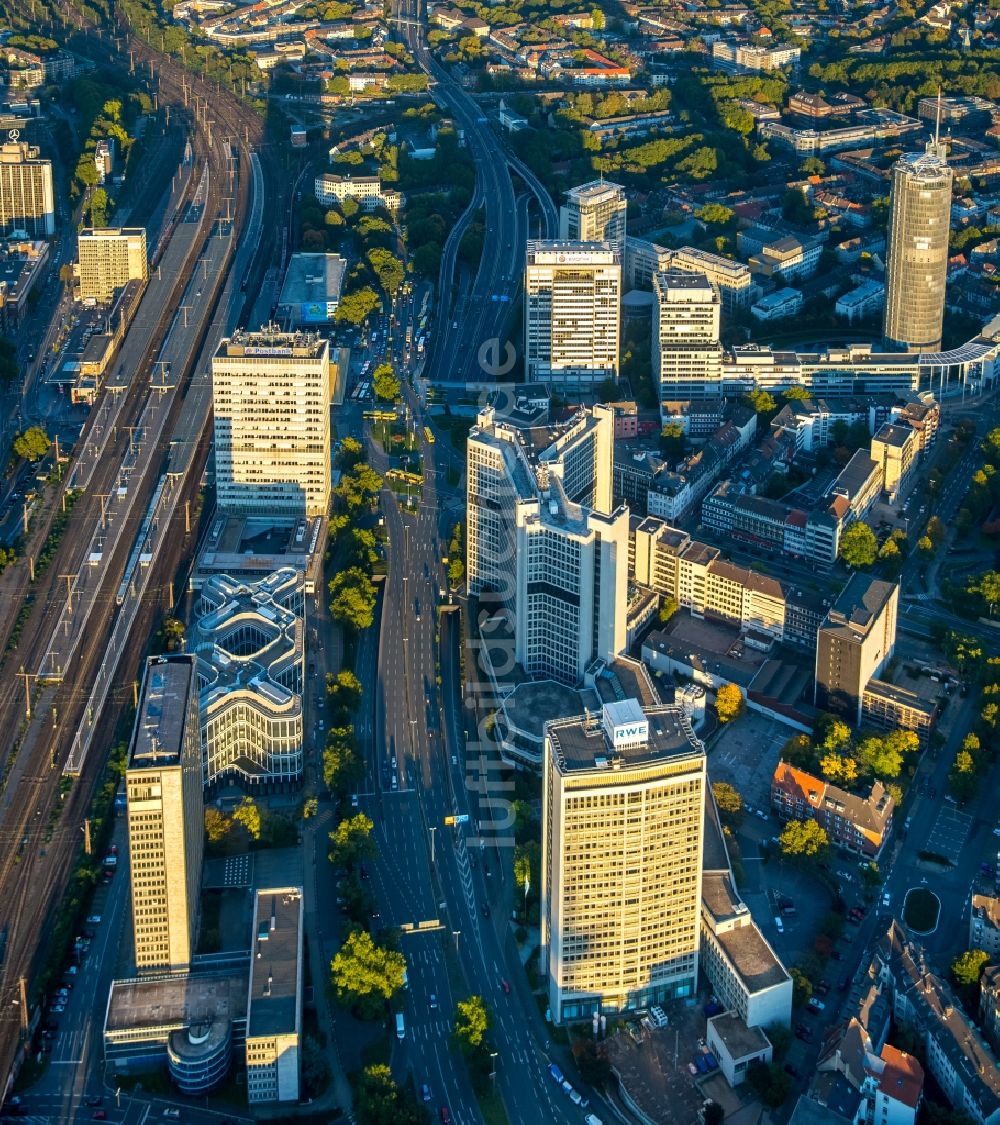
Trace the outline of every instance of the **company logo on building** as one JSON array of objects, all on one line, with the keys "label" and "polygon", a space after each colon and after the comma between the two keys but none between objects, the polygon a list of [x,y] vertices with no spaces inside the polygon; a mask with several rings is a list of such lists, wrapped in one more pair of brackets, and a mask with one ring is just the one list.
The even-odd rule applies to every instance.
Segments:
[{"label": "company logo on building", "polygon": [[637,700],[629,699],[604,705],[603,723],[606,736],[613,748],[622,748],[645,744],[649,737],[649,722]]},{"label": "company logo on building", "polygon": [[615,724],[612,729],[612,743],[614,747],[619,747],[643,743],[648,740],[649,726],[648,721],[644,720],[637,723]]}]

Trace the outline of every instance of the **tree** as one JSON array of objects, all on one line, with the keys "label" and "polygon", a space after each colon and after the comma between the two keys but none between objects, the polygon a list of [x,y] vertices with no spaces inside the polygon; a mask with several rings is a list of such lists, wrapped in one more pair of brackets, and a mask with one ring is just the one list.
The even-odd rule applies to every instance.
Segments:
[{"label": "tree", "polygon": [[734,786],[726,782],[714,782],[712,786],[712,792],[721,817],[725,821],[733,825],[738,825],[742,819],[744,811],[743,799]]},{"label": "tree", "polygon": [[898,777],[902,769],[903,751],[899,741],[888,737],[870,736],[857,745],[857,759],[876,776],[884,780]]},{"label": "tree", "polygon": [[[353,292],[343,294],[336,310],[335,319],[339,322],[346,322],[359,326],[382,304],[371,286],[365,286]],[[346,204],[353,201],[344,199],[344,208],[346,214]]]},{"label": "tree", "polygon": [[39,460],[48,452],[50,441],[46,432],[42,427],[32,426],[17,435],[13,442],[13,452],[19,457],[34,462]]},{"label": "tree", "polygon": [[233,813],[233,821],[241,825],[253,840],[259,840],[261,836],[262,820],[260,809],[251,797],[244,797]]},{"label": "tree", "polygon": [[829,846],[829,838],[825,830],[814,820],[790,820],[782,832],[779,841],[782,855],[789,857],[813,858],[825,852]]},{"label": "tree", "polygon": [[491,1016],[481,996],[473,995],[466,999],[457,1003],[454,1027],[454,1038],[457,1045],[465,1054],[469,1054],[480,1046],[491,1024]]},{"label": "tree", "polygon": [[676,460],[683,456],[686,448],[686,436],[683,424],[673,420],[662,427],[660,438],[660,447],[661,453],[666,459]]},{"label": "tree", "polygon": [[341,711],[350,713],[356,710],[362,698],[362,685],[357,676],[349,669],[344,669],[335,675],[327,674],[327,694],[333,707]]},{"label": "tree", "polygon": [[994,571],[988,571],[979,576],[968,588],[970,592],[979,596],[988,608],[988,615],[992,617],[997,606],[1000,602],[1000,572]]},{"label": "tree", "polygon": [[540,884],[540,847],[537,841],[531,840],[515,846],[513,865],[515,884],[523,893],[527,886],[533,886],[537,889]]},{"label": "tree", "polygon": [[931,539],[935,546],[939,546],[944,540],[946,533],[946,529],[944,523],[937,515],[929,517],[926,527],[926,533]]},{"label": "tree", "polygon": [[661,624],[667,624],[670,620],[679,609],[679,605],[676,599],[669,595],[664,595],[662,598],[659,613],[659,620]]},{"label": "tree", "polygon": [[841,537],[840,544],[840,556],[847,565],[856,568],[869,566],[875,561],[878,551],[878,545],[875,535],[867,525],[860,521],[856,521],[848,527]]},{"label": "tree", "polygon": [[335,619],[358,631],[370,627],[373,621],[376,596],[374,587],[368,575],[358,567],[352,567],[337,574],[329,585],[331,595],[330,612]]},{"label": "tree", "polygon": [[362,1125],[421,1125],[426,1119],[426,1113],[396,1085],[388,1065],[372,1063],[363,1070],[357,1085],[354,1103],[358,1122]]},{"label": "tree", "polygon": [[335,829],[328,834],[331,844],[328,854],[329,861],[337,868],[351,868],[366,859],[373,859],[377,853],[376,843],[372,838],[373,821],[363,813],[358,812],[355,816],[341,820]]},{"label": "tree", "polygon": [[392,402],[397,399],[401,391],[401,382],[396,376],[391,365],[387,363],[376,367],[372,375],[374,393],[381,401]]},{"label": "tree", "polygon": [[785,389],[781,394],[782,400],[786,403],[794,401],[809,401],[813,394],[804,386],[796,384]]},{"label": "tree", "polygon": [[357,1009],[362,1019],[376,1018],[384,1009],[384,1005],[403,985],[406,963],[403,954],[376,943],[368,931],[356,930],[349,934],[341,948],[331,962],[331,979],[339,999]]},{"label": "tree", "polygon": [[457,590],[461,585],[464,578],[464,563],[460,557],[454,557],[449,560],[448,567],[448,581],[450,586],[453,590]]},{"label": "tree", "polygon": [[847,746],[851,740],[851,731],[846,723],[831,716],[827,716],[817,725],[818,747],[823,750],[839,750]]},{"label": "tree", "polygon": [[695,217],[707,224],[721,226],[729,226],[736,216],[733,210],[721,204],[715,203],[709,203],[695,210]]},{"label": "tree", "polygon": [[172,616],[164,619],[161,629],[165,650],[169,652],[177,650],[183,642],[185,633],[184,622],[177,618]]},{"label": "tree", "polygon": [[748,1082],[762,1103],[769,1108],[778,1108],[786,1100],[789,1090],[789,1078],[777,1064],[765,1064],[756,1062],[747,1069],[746,1076]]},{"label": "tree", "polygon": [[951,966],[952,976],[958,984],[970,987],[978,985],[983,969],[990,959],[988,954],[980,949],[970,949],[956,957]]},{"label": "tree", "polygon": [[745,397],[747,404],[759,415],[770,415],[777,411],[777,403],[774,397],[766,390],[756,389],[749,392]]},{"label": "tree", "polygon": [[928,555],[934,552],[934,544],[930,537],[926,535],[919,537],[916,545],[923,555]]},{"label": "tree", "polygon": [[807,1004],[813,994],[813,984],[799,967],[792,967],[790,973],[793,984],[793,1002],[795,1006],[801,1007]]},{"label": "tree", "polygon": [[726,723],[738,717],[743,709],[744,703],[742,694],[738,686],[734,684],[724,684],[717,690],[715,706],[718,718],[720,723]]},{"label": "tree", "polygon": [[611,1067],[608,1057],[606,1043],[598,1043],[591,1039],[580,1039],[573,1043],[572,1049],[574,1060],[582,1078],[590,1085],[601,1089],[611,1076]]},{"label": "tree", "polygon": [[404,267],[400,259],[387,249],[377,247],[368,251],[367,258],[379,280],[384,293],[388,296],[396,292],[404,278]]},{"label": "tree", "polygon": [[324,783],[331,792],[344,791],[354,782],[363,777],[363,763],[356,751],[352,726],[332,728],[328,733],[326,745],[323,755],[323,767]]},{"label": "tree", "polygon": [[204,815],[206,833],[209,843],[219,843],[225,838],[231,827],[232,822],[220,810],[213,806],[207,806]]}]

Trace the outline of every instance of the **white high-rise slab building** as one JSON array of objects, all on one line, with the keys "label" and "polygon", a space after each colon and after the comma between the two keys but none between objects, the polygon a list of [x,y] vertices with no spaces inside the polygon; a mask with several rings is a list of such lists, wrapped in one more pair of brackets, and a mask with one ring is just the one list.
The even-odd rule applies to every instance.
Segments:
[{"label": "white high-rise slab building", "polygon": [[527,245],[525,335],[525,378],[565,387],[587,388],[617,376],[619,359],[621,268],[617,252],[599,242],[530,241]]},{"label": "white high-rise slab building", "polygon": [[605,242],[618,254],[619,262],[623,260],[625,249],[627,210],[627,202],[623,187],[607,181],[597,180],[570,189],[566,196],[566,202],[560,209],[560,239],[575,242]]},{"label": "white high-rise slab building", "polygon": [[0,226],[5,236],[11,236],[21,230],[34,239],[49,238],[55,233],[55,209],[51,160],[40,158],[40,150],[22,141],[12,141],[0,146]]},{"label": "white high-rise slab building", "polygon": [[222,340],[212,360],[217,492],[219,509],[280,522],[328,514],[331,480],[330,404],[333,378],[329,342],[317,334],[303,332],[285,333],[269,327],[253,332],[241,330],[231,338]]},{"label": "white high-rise slab building", "polygon": [[604,705],[601,713],[546,723],[544,745],[541,922],[541,964],[548,977],[550,1007],[556,1023],[637,1009],[696,994],[701,925],[702,866],[706,776],[705,752],[682,709],[666,706],[642,707],[634,698]]},{"label": "white high-rise slab building", "polygon": [[492,407],[481,412],[467,444],[467,573],[470,592],[485,600],[489,594],[509,611],[514,623],[516,661],[530,674],[576,685],[594,659],[612,660],[626,647],[629,512],[625,504],[613,509],[613,411],[601,405],[580,413],[567,425],[526,430],[496,417]]},{"label": "white high-rise slab building", "polygon": [[719,338],[721,303],[718,288],[702,274],[673,271],[653,275],[653,289],[656,300],[653,317],[651,355],[654,380],[658,383],[661,402],[717,396],[721,377],[723,353]]}]

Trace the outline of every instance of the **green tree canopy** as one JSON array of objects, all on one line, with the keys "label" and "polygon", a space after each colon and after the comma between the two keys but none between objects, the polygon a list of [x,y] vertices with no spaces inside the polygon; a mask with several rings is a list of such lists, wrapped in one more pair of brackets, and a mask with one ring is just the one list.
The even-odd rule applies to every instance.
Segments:
[{"label": "green tree canopy", "polygon": [[392,402],[397,399],[401,391],[401,382],[396,376],[391,364],[385,363],[377,366],[374,371],[372,378],[375,395],[384,402]]},{"label": "green tree canopy", "polygon": [[331,979],[339,999],[357,1009],[362,1018],[376,1018],[384,1009],[384,1005],[403,985],[405,958],[401,953],[377,944],[368,932],[357,930],[349,934],[340,950],[331,961]]},{"label": "green tree canopy", "polygon": [[373,859],[377,854],[376,844],[372,837],[373,821],[363,813],[359,812],[352,817],[343,819],[329,835],[331,844],[328,854],[331,863],[336,867],[351,868],[367,859]]},{"label": "green tree canopy", "polygon": [[[380,301],[373,289],[369,286],[365,286],[355,291],[342,294],[335,313],[335,319],[339,322],[345,322],[360,326],[380,305]],[[352,201],[344,200],[344,208],[346,213],[346,204]]]},{"label": "green tree canopy", "polygon": [[50,445],[49,437],[43,428],[33,425],[17,435],[13,442],[13,451],[17,456],[30,461],[38,461],[47,453]]},{"label": "green tree canopy", "polygon": [[744,700],[739,688],[736,684],[727,684],[722,685],[717,691],[715,704],[718,717],[720,723],[727,723],[740,715],[744,706]]},{"label": "green tree canopy", "polygon": [[789,857],[813,858],[825,852],[829,846],[829,838],[825,830],[814,820],[790,820],[779,837],[781,853]]},{"label": "green tree canopy", "polygon": [[371,626],[373,622],[376,597],[375,588],[368,575],[358,567],[352,567],[337,574],[329,585],[331,597],[330,608],[331,615],[338,621],[359,631]]},{"label": "green tree canopy", "polygon": [[261,836],[262,826],[262,816],[259,808],[251,797],[245,796],[234,811],[232,818],[234,822],[240,824],[254,841],[259,840]]},{"label": "green tree canopy", "polygon": [[958,984],[969,987],[978,985],[982,971],[989,961],[989,955],[981,949],[970,949],[956,957],[951,966],[952,975]]},{"label": "green tree canopy", "polygon": [[470,1053],[480,1047],[491,1024],[491,1015],[481,996],[475,995],[457,1003],[454,1027],[454,1037],[457,1044],[463,1052]]},{"label": "green tree canopy", "polygon": [[867,525],[860,521],[856,521],[850,525],[840,538],[840,556],[849,566],[857,568],[870,566],[875,561],[878,551],[878,545],[875,535]]}]

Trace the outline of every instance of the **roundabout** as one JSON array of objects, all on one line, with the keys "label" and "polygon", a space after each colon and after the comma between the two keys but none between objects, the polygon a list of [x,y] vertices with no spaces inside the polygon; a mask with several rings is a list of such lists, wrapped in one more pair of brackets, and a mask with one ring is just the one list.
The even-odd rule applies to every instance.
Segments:
[{"label": "roundabout", "polygon": [[905,896],[902,911],[902,920],[909,930],[916,935],[925,936],[935,931],[939,923],[941,905],[940,900],[936,894],[923,887],[909,888]]}]

